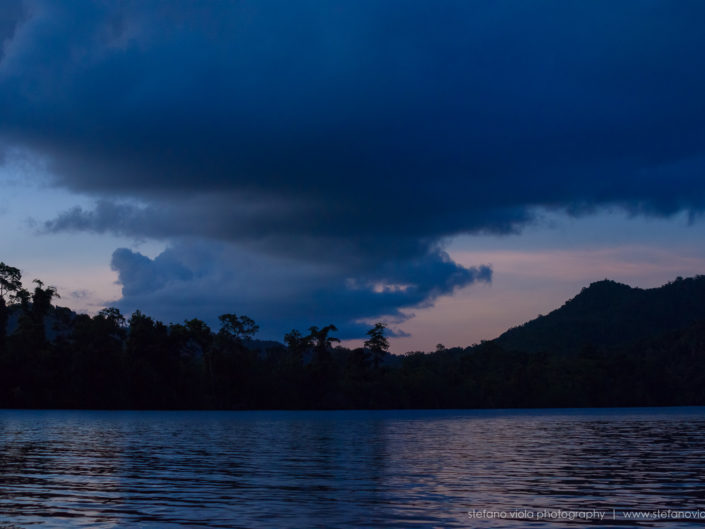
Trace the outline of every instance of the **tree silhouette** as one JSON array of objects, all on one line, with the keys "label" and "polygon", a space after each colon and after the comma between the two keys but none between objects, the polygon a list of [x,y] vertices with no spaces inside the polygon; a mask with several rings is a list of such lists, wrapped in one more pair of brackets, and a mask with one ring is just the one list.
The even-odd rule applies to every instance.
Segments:
[{"label": "tree silhouette", "polygon": [[235,313],[231,314],[224,314],[218,317],[218,318],[222,325],[220,331],[221,334],[234,338],[236,341],[241,342],[245,340],[250,339],[258,332],[259,326],[250,317],[243,315],[238,317]]},{"label": "tree silhouette", "polygon": [[120,310],[114,307],[109,307],[99,311],[98,315],[117,327],[123,329],[121,328],[125,328],[127,323],[125,318],[120,311]]},{"label": "tree silhouette", "polygon": [[19,269],[8,265],[0,261],[0,354],[5,350],[8,319],[9,318],[7,302],[13,300],[18,292],[22,291],[21,274]]},{"label": "tree silhouette", "polygon": [[195,318],[190,320],[185,320],[185,327],[188,333],[189,338],[198,346],[201,354],[204,354],[211,345],[213,337],[212,332],[208,325],[201,320]]},{"label": "tree silhouette", "polygon": [[303,336],[297,329],[293,329],[289,333],[285,334],[284,339],[288,349],[289,355],[295,365],[301,365],[303,362],[303,356],[313,345],[313,340],[311,335]]},{"label": "tree silhouette", "polygon": [[331,324],[319,329],[315,325],[309,328],[310,333],[308,338],[313,345],[315,355],[314,362],[319,365],[327,364],[330,360],[330,353],[334,343],[339,343],[340,339],[328,335],[338,330],[333,324]]},{"label": "tree silhouette", "polygon": [[30,298],[28,293],[23,288],[15,293],[15,298],[20,300],[22,311],[15,333],[20,341],[24,342],[26,347],[33,349],[41,349],[45,347],[46,342],[45,319],[52,307],[51,303],[54,298],[59,296],[55,287],[51,286],[44,288],[44,284],[39,278],[32,281],[36,286]]},{"label": "tree silhouette", "polygon": [[[0,262],[0,297],[4,302],[12,300],[13,295],[22,289],[21,277],[21,273],[19,269],[8,265],[3,262]],[[4,299],[7,295],[10,299]]]},{"label": "tree silhouette", "polygon": [[374,327],[367,332],[369,339],[364,342],[364,346],[370,350],[374,369],[377,370],[389,348],[389,342],[385,335],[386,325],[381,322],[377,322]]},{"label": "tree silhouette", "polygon": [[129,323],[129,330],[126,347],[130,397],[134,406],[141,408],[162,408],[172,406],[172,402],[176,399],[174,382],[178,372],[178,351],[172,349],[168,334],[168,329],[162,322],[156,321],[137,310],[131,316]]}]

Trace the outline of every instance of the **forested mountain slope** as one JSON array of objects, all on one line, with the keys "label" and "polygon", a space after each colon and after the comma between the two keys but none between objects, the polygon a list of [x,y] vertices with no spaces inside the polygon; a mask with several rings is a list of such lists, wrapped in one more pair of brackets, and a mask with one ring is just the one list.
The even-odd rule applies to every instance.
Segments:
[{"label": "forested mountain slope", "polygon": [[622,346],[633,342],[658,336],[670,331],[683,329],[705,318],[705,275],[684,279],[679,278],[658,288],[648,289],[633,288],[610,280],[605,280],[593,283],[558,309],[505,332],[495,341],[505,349],[532,352],[544,351],[574,353],[586,347],[607,347]]}]

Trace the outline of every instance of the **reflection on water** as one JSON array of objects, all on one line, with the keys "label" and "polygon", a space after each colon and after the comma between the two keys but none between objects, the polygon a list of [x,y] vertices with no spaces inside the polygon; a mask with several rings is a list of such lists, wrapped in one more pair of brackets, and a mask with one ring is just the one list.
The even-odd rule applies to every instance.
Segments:
[{"label": "reflection on water", "polygon": [[474,509],[495,511],[598,510],[618,513],[614,522],[611,514],[599,525],[619,527],[672,527],[703,526],[695,522],[673,521],[626,522],[623,513],[660,509],[696,511],[705,508],[705,408],[609,410],[329,412],[124,412],[0,411],[0,527],[179,527],[438,527],[574,527],[588,523],[582,520],[511,521],[469,518],[467,513]]}]

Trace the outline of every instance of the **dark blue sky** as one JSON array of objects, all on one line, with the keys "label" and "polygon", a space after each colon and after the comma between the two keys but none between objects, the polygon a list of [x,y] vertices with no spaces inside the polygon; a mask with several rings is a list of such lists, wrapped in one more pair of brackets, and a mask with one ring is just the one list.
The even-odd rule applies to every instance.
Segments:
[{"label": "dark blue sky", "polygon": [[[38,239],[91,233],[128,242],[112,254],[111,264],[123,289],[118,305],[128,311],[137,307],[169,320],[231,312],[248,312],[273,336],[298,326],[333,322],[353,336],[361,319],[385,318],[401,323],[414,308],[426,307],[466,286],[494,279],[488,263],[459,263],[448,251],[448,242],[461,235],[502,238],[510,242],[549,215],[585,217],[609,209],[639,218],[667,218],[683,213],[697,222],[705,203],[705,6],[701,1],[466,1],[112,2],[4,2],[0,8],[0,148],[8,174],[24,163],[41,170],[25,170],[23,181],[41,172],[43,194],[66,207],[26,206]],[[134,242],[150,241],[160,249],[150,256]],[[673,237],[693,234],[680,223]],[[14,261],[10,250],[1,259]]]}]

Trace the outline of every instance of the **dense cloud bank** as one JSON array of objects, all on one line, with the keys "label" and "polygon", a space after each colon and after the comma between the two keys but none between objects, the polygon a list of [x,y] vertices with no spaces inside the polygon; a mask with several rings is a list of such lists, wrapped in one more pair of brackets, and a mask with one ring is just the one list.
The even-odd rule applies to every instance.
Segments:
[{"label": "dense cloud bank", "polygon": [[[97,197],[95,209],[72,209],[45,223],[45,231],[88,230],[173,241],[168,251],[152,261],[118,250],[112,261],[124,286],[124,304],[166,304],[167,286],[176,280],[184,287],[169,292],[171,306],[199,289],[204,303],[237,300],[237,280],[224,289],[210,290],[224,272],[243,278],[242,255],[254,261],[251,284],[261,284],[262,312],[301,302],[319,318],[331,311],[343,318],[375,317],[425,303],[490,274],[486,269],[465,269],[451,262],[441,249],[444,238],[461,233],[506,233],[520,230],[540,207],[582,214],[608,204],[639,214],[666,215],[685,210],[697,215],[705,204],[705,32],[705,5],[698,1],[663,1],[633,2],[370,2],[172,2],[70,3],[35,1],[2,3],[1,13],[0,138],[4,146],[28,148],[45,159],[59,186]],[[307,288],[296,289],[295,303],[288,283],[259,278],[263,268],[273,277],[290,273]],[[183,240],[197,240],[210,250],[194,256]],[[388,293],[380,285],[414,285]],[[350,305],[336,309],[335,298]]]}]

